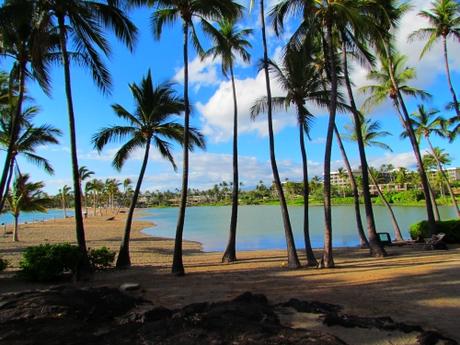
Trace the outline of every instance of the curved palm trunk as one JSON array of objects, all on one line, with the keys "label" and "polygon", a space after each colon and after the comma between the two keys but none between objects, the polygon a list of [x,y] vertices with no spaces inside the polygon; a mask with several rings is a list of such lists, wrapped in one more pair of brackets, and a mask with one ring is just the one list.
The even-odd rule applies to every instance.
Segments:
[{"label": "curved palm trunk", "polygon": [[388,211],[389,212],[392,223],[393,226],[395,239],[398,241],[404,241],[400,228],[394,213],[391,207],[386,198],[382,192],[375,177],[372,173],[373,172],[369,172],[372,182],[376,188],[379,195]]},{"label": "curved palm trunk", "polygon": [[455,91],[453,87],[451,77],[449,64],[448,57],[447,41],[446,36],[443,35],[442,38],[443,49],[444,55],[446,74],[448,84],[452,97],[455,111],[458,118],[460,121],[460,108]]},{"label": "curved palm trunk", "polygon": [[[451,198],[452,203],[456,211],[458,217],[460,218],[460,211],[454,194],[448,177],[443,168],[441,163],[438,158],[436,154],[433,146],[428,136],[425,136],[426,139],[430,147],[430,149],[435,160],[437,164],[438,171],[440,172],[442,177],[445,181],[447,188]],[[441,182],[441,192],[443,187]]]},{"label": "curved palm trunk", "polygon": [[380,257],[386,256],[386,252],[378,239],[370,191],[368,186],[370,185],[368,175],[369,170],[367,160],[364,142],[362,134],[362,125],[361,116],[356,105],[353,93],[351,82],[349,76],[347,54],[345,42],[343,39],[342,48],[342,61],[346,86],[352,110],[353,121],[357,138],[358,149],[359,153],[362,173],[362,188],[367,224],[368,240],[371,256]]},{"label": "curved palm trunk", "polygon": [[347,156],[340,134],[336,126],[334,126],[334,130],[337,140],[342,156],[344,163],[346,167],[353,193],[354,201],[355,215],[357,226],[358,233],[360,240],[360,248],[369,248],[369,244],[364,232],[363,224],[362,223],[360,206],[359,193],[355,177],[354,177],[351,165]]},{"label": "curved palm trunk", "polygon": [[11,121],[11,131],[2,174],[0,181],[0,214],[3,210],[6,198],[2,197],[8,192],[8,188],[6,187],[8,175],[8,171],[10,167],[12,159],[14,159],[14,146],[16,143],[19,127],[19,119],[22,113],[22,105],[24,97],[25,88],[26,68],[26,62],[21,62],[19,69],[19,88],[17,104],[17,108]]},{"label": "curved palm trunk", "polygon": [[436,222],[441,220],[441,219],[438,206],[436,202],[436,196],[432,186],[429,180],[428,181],[428,185],[430,196],[430,200],[433,207],[434,218]]},{"label": "curved palm trunk", "polygon": [[6,187],[3,200],[6,201],[8,196],[8,194],[10,187],[13,175],[14,166],[15,162],[15,158],[13,154],[13,158],[11,160],[9,169],[8,174],[8,179],[6,185]]},{"label": "curved palm trunk", "polygon": [[124,236],[121,244],[116,264],[116,268],[125,268],[131,266],[130,255],[129,251],[130,235],[133,217],[140,190],[145,173],[148,161],[151,141],[148,138],[146,145],[145,153],[141,169],[137,183],[134,192],[130,207],[128,213],[124,232]]},{"label": "curved palm trunk", "polygon": [[18,242],[19,240],[18,229],[19,231],[19,225],[18,221],[19,215],[14,214],[14,223],[13,236],[13,240],[14,242]]},{"label": "curved palm trunk", "polygon": [[172,269],[172,273],[178,276],[183,276],[185,272],[183,264],[182,251],[182,245],[183,233],[187,200],[189,163],[189,128],[190,108],[188,86],[189,79],[188,68],[188,45],[189,27],[188,23],[184,20],[183,29],[183,34],[184,38],[183,47],[184,69],[184,101],[185,105],[184,126],[183,158],[183,166],[182,185],[180,206],[177,224]]},{"label": "curved palm trunk", "polygon": [[79,272],[84,274],[89,273],[91,269],[88,258],[86,244],[81,203],[81,188],[79,182],[79,177],[77,151],[76,140],[75,119],[71,87],[70,68],[70,64],[66,44],[66,31],[65,22],[63,17],[58,17],[60,46],[61,50],[64,69],[65,83],[65,89],[66,93],[68,110],[69,128],[71,152],[71,159],[73,179],[74,201],[74,206],[76,226],[76,236],[78,245],[82,258],[81,263],[79,268]]},{"label": "curved palm trunk", "polygon": [[308,168],[308,162],[304,136],[304,130],[303,121],[299,121],[299,137],[301,152],[302,160],[303,180],[304,194],[303,192],[304,206],[304,223],[303,227],[305,247],[306,258],[307,262],[307,266],[317,266],[318,262],[316,259],[312,248],[309,230],[309,195]]},{"label": "curved palm trunk", "polygon": [[386,45],[386,55],[390,61],[389,72],[390,77],[393,87],[397,92],[397,98],[400,104],[402,111],[404,125],[410,139],[416,159],[421,180],[423,191],[425,198],[426,207],[427,211],[427,219],[431,235],[436,233],[436,227],[434,215],[433,206],[436,203],[429,200],[431,199],[430,192],[430,188],[427,176],[422,162],[422,158],[419,147],[410,119],[408,111],[398,85],[396,82],[395,77],[393,71],[394,67],[392,62],[390,53],[388,45]]},{"label": "curved palm trunk", "polygon": [[337,79],[332,36],[332,25],[329,21],[326,25],[326,44],[327,52],[324,53],[328,60],[330,71],[329,75],[331,83],[331,98],[329,106],[329,122],[327,132],[324,163],[324,213],[325,221],[324,244],[323,256],[319,266],[321,268],[329,268],[335,266],[332,253],[332,216],[331,193],[331,183],[330,179],[331,165],[331,158],[332,144],[334,132],[337,103],[337,97],[338,83]]},{"label": "curved palm trunk", "polygon": [[237,225],[238,203],[239,183],[238,160],[238,109],[237,98],[233,67],[231,64],[230,69],[231,77],[234,106],[233,151],[233,180],[232,201],[231,220],[230,222],[229,239],[227,246],[222,259],[222,262],[233,262],[237,260],[236,255],[236,237]]},{"label": "curved palm trunk", "polygon": [[65,220],[67,218],[66,203],[65,195],[62,192],[61,195],[62,193],[61,198],[62,204],[64,216]]},{"label": "curved palm trunk", "polygon": [[263,60],[266,84],[267,98],[267,116],[270,154],[270,158],[273,174],[275,186],[280,200],[280,204],[287,246],[288,266],[290,268],[300,268],[300,263],[297,254],[287,205],[278,170],[275,154],[275,148],[272,115],[272,101],[270,81],[268,66],[268,53],[266,35],[264,7],[264,0],[260,0],[260,11],[262,26],[262,34],[264,53],[264,60]]}]

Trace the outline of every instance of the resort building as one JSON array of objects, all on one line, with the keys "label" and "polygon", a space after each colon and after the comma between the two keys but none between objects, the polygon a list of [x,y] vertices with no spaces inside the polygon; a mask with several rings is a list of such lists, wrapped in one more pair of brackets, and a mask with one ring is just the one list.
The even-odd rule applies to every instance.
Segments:
[{"label": "resort building", "polygon": [[[460,180],[460,167],[456,167],[454,168],[445,168],[444,170],[450,182],[459,182]],[[429,171],[430,178],[435,178],[438,171],[436,170],[433,170]]]}]

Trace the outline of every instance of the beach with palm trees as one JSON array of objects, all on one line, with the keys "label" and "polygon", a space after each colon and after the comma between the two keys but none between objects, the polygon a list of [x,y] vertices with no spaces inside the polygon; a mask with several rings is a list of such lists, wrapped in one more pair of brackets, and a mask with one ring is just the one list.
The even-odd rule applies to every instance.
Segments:
[{"label": "beach with palm trees", "polygon": [[[181,308],[190,303],[230,299],[247,290],[280,302],[291,297],[339,304],[356,315],[387,315],[447,334],[446,344],[455,344],[460,336],[453,323],[460,304],[457,294],[460,233],[458,136],[460,128],[460,111],[456,92],[460,30],[460,4],[455,0],[412,1],[400,0],[284,0],[275,1],[191,0],[6,0],[0,4],[0,154],[2,161],[0,184],[0,214],[4,234],[0,239],[0,292],[12,292],[57,282],[83,288],[107,285],[115,288],[141,290],[143,296],[155,304]],[[20,221],[52,209],[62,209],[62,217],[32,223]],[[384,344],[402,344],[416,341],[387,338]],[[343,324],[347,314],[334,314]],[[287,322],[293,328],[292,314]]]}]

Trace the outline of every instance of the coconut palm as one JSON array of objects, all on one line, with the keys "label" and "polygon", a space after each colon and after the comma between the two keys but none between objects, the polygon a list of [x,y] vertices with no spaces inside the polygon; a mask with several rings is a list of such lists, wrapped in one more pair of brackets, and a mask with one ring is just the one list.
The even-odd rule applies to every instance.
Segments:
[{"label": "coconut palm", "polygon": [[87,254],[81,202],[81,187],[79,182],[75,119],[71,82],[71,60],[73,56],[68,52],[69,37],[71,37],[73,45],[77,50],[76,57],[80,65],[88,67],[92,73],[93,80],[103,92],[108,92],[111,84],[110,75],[101,58],[101,54],[107,56],[110,52],[110,45],[103,33],[103,29],[109,29],[131,50],[135,41],[137,30],[135,26],[118,6],[119,1],[85,0],[39,0],[39,15],[42,26],[51,26],[58,35],[59,48],[64,72],[65,91],[67,100],[67,104],[70,140],[72,177],[73,177],[73,188],[75,199],[74,207],[75,211],[76,231],[77,241],[82,257],[80,272],[90,271],[90,267]]},{"label": "coconut palm", "polygon": [[424,168],[420,151],[403,96],[418,97],[424,99],[431,97],[427,92],[408,85],[407,83],[416,77],[415,68],[406,67],[406,57],[395,52],[390,43],[385,42],[386,49],[380,56],[380,68],[374,68],[368,75],[369,80],[376,82],[376,84],[365,86],[360,90],[370,94],[363,106],[366,110],[382,103],[389,98],[396,110],[403,127],[408,133],[417,163],[418,169],[425,198],[428,221],[431,233],[435,233],[435,223],[434,208],[436,203],[432,195],[426,173]]},{"label": "coconut palm", "polygon": [[460,41],[460,4],[455,0],[437,0],[432,2],[432,7],[428,10],[421,11],[418,15],[429,22],[429,26],[420,29],[412,33],[409,37],[410,40],[421,39],[426,39],[427,41],[420,55],[421,59],[432,48],[435,42],[441,39],[444,59],[445,68],[448,86],[453,100],[452,104],[454,109],[455,109],[458,120],[460,120],[460,108],[455,90],[453,86],[451,76],[449,64],[447,41],[449,37]]},{"label": "coconut palm", "polygon": [[[184,126],[172,120],[171,116],[181,114],[185,109],[184,100],[176,95],[172,84],[164,83],[157,86],[153,84],[150,71],[138,86],[135,82],[129,86],[135,102],[135,112],[130,112],[118,104],[111,105],[116,115],[129,123],[125,126],[112,126],[101,129],[93,138],[93,144],[99,152],[110,142],[128,139],[116,153],[112,164],[117,170],[121,170],[127,160],[136,149],[144,148],[144,158],[128,214],[124,234],[116,264],[118,268],[130,266],[129,244],[132,219],[149,158],[150,148],[152,144],[157,148],[161,156],[169,160],[175,169],[176,168],[169,140],[179,143],[184,144],[183,132]],[[202,135],[195,128],[189,128],[188,137],[189,135],[188,150],[192,150],[196,146],[203,148],[205,146]]]},{"label": "coconut palm", "polygon": [[222,62],[222,71],[225,76],[230,77],[232,85],[234,107],[233,130],[233,172],[232,205],[228,243],[222,258],[222,262],[233,262],[237,260],[236,255],[236,237],[237,225],[238,203],[239,180],[238,163],[238,112],[237,93],[234,75],[234,68],[235,60],[238,56],[246,63],[250,63],[250,55],[247,49],[252,47],[248,40],[247,42],[247,37],[252,33],[252,29],[237,29],[236,24],[233,20],[223,19],[218,22],[218,29],[206,22],[203,22],[203,28],[208,34],[213,42],[213,47],[207,51],[206,55],[215,58],[221,58]]},{"label": "coconut palm", "polygon": [[61,197],[61,202],[64,214],[64,218],[67,218],[67,202],[69,195],[70,191],[71,193],[71,189],[68,185],[64,185],[60,190],[59,188],[60,199]]},{"label": "coconut palm", "polygon": [[[371,27],[379,26],[375,22],[375,18],[369,15],[373,8],[380,9],[384,6],[369,6],[367,1],[339,0],[332,1],[292,0],[282,0],[270,11],[273,19],[275,32],[283,31],[285,18],[292,13],[302,15],[300,22],[291,39],[290,44],[298,45],[306,37],[317,37],[321,42],[323,53],[327,62],[326,67],[331,90],[329,109],[329,122],[327,132],[324,165],[324,202],[325,224],[325,235],[323,256],[320,267],[334,267],[332,252],[332,222],[331,199],[331,187],[330,178],[332,145],[338,101],[338,93],[339,79],[336,72],[338,64],[336,50],[336,44],[340,44],[341,37],[334,34],[338,32],[350,31],[353,36],[358,36],[362,30],[366,31]],[[385,252],[376,240],[371,241],[372,252],[376,256],[384,256]],[[372,230],[372,239],[375,235],[375,226]]]},{"label": "coconut palm", "polygon": [[[422,137],[425,139],[430,149],[432,157],[435,159],[436,167],[443,178],[445,182],[453,204],[458,215],[460,218],[460,211],[448,177],[444,170],[441,162],[437,159],[438,157],[435,153],[435,149],[431,141],[430,136],[433,134],[443,137],[445,132],[442,124],[446,121],[441,117],[435,115],[439,114],[439,110],[433,109],[427,110],[423,105],[419,105],[417,112],[412,113],[411,118],[411,122],[419,144]],[[407,137],[407,131],[403,131],[402,137]]]},{"label": "coconut palm", "polygon": [[3,171],[0,180],[0,197],[1,205],[5,204],[3,198],[13,154],[13,145],[16,141],[23,104],[25,97],[25,86],[26,78],[32,78],[38,81],[43,90],[48,94],[49,90],[48,68],[50,60],[49,53],[55,45],[55,37],[46,26],[37,25],[38,16],[36,16],[37,2],[24,0],[6,0],[0,8],[0,35],[1,39],[0,50],[0,57],[6,57],[14,60],[8,87],[11,88],[3,98],[3,102],[8,102],[14,104],[15,112],[10,114],[11,118],[10,145],[7,149]]},{"label": "coconut palm", "polygon": [[13,183],[12,189],[7,198],[10,208],[10,212],[14,218],[14,224],[13,241],[19,241],[19,237],[18,233],[19,229],[19,222],[18,222],[21,212],[47,212],[47,207],[53,202],[43,193],[44,183],[42,182],[29,182],[29,175],[25,174],[23,175],[19,174]]},{"label": "coconut palm", "polygon": [[[323,89],[323,83],[314,66],[308,62],[310,53],[308,44],[304,44],[300,48],[290,47],[286,52],[284,57],[282,66],[278,66],[275,62],[269,61],[269,68],[274,77],[278,82],[282,89],[286,92],[286,96],[276,97],[272,97],[272,107],[276,109],[287,109],[292,106],[294,107],[297,115],[297,119],[299,134],[299,140],[302,159],[303,180],[304,214],[304,224],[303,228],[307,261],[308,266],[315,266],[318,264],[312,250],[309,232],[309,196],[307,156],[307,151],[305,145],[305,136],[309,137],[312,121],[314,116],[309,109],[307,103],[312,103],[326,108],[328,103],[329,92]],[[256,102],[251,111],[253,117],[265,111],[268,106],[268,97],[263,97]]]},{"label": "coconut palm", "polygon": [[172,269],[172,273],[176,275],[181,276],[185,274],[182,258],[182,242],[187,200],[188,184],[189,158],[189,138],[190,116],[189,83],[188,53],[189,45],[189,38],[191,38],[193,44],[198,53],[205,54],[197,36],[195,20],[203,26],[204,23],[210,21],[218,21],[224,19],[232,20],[237,18],[241,13],[242,7],[233,1],[228,0],[224,1],[214,0],[155,0],[157,8],[152,16],[152,21],[154,36],[158,40],[161,36],[164,26],[179,20],[182,22],[183,36],[184,81],[184,101],[185,105],[184,128],[184,139],[182,184],[180,205],[177,224]]},{"label": "coconut palm", "polygon": [[[378,147],[388,151],[392,151],[391,147],[384,143],[380,141],[380,139],[391,135],[389,132],[381,130],[381,124],[377,121],[373,121],[370,119],[365,119],[361,126],[363,142],[364,142],[365,146],[372,147]],[[382,192],[379,186],[378,181],[377,171],[374,169],[369,169],[369,175],[371,180],[377,190],[379,195],[386,207],[390,215],[392,221],[394,232],[395,238],[399,241],[403,241],[403,239],[399,225],[392,209],[386,198]],[[357,139],[356,132],[352,126],[347,126],[349,133],[349,139],[356,141]]]},{"label": "coconut palm", "polygon": [[[54,171],[49,161],[36,153],[37,149],[43,145],[54,144],[58,144],[57,137],[62,135],[60,130],[50,125],[46,125],[36,126],[31,122],[36,114],[39,112],[39,108],[32,106],[23,110],[19,118],[14,119],[17,124],[16,128],[16,132],[14,136],[10,135],[13,128],[12,124],[16,111],[16,107],[9,107],[6,116],[0,118],[0,147],[6,151],[11,147],[12,151],[6,186],[6,195],[12,180],[14,168],[17,163],[17,157],[22,156],[32,163],[44,169],[47,173],[52,175]],[[6,196],[1,201],[0,209],[2,209]],[[11,137],[15,137],[15,142],[10,144]]]}]

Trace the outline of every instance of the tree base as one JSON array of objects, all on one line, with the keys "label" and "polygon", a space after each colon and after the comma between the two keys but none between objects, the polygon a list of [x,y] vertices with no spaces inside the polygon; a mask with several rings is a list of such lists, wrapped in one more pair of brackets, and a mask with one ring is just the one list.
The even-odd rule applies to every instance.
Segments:
[{"label": "tree base", "polygon": [[121,252],[120,252],[117,259],[116,264],[116,268],[119,269],[125,269],[130,267],[131,265],[131,263],[129,253]]},{"label": "tree base", "polygon": [[179,266],[177,267],[173,265],[171,272],[174,276],[178,277],[182,277],[185,276],[185,271],[183,266]]},{"label": "tree base", "polygon": [[306,266],[309,267],[318,267],[318,262],[315,258],[315,260],[309,260],[311,259],[307,260]]},{"label": "tree base", "polygon": [[234,254],[229,254],[225,253],[222,258],[221,262],[224,263],[232,263],[237,261],[236,255]]},{"label": "tree base", "polygon": [[324,256],[318,265],[319,270],[320,269],[329,268],[334,268],[335,266],[335,265],[334,261],[332,257],[330,257],[324,258]]}]

